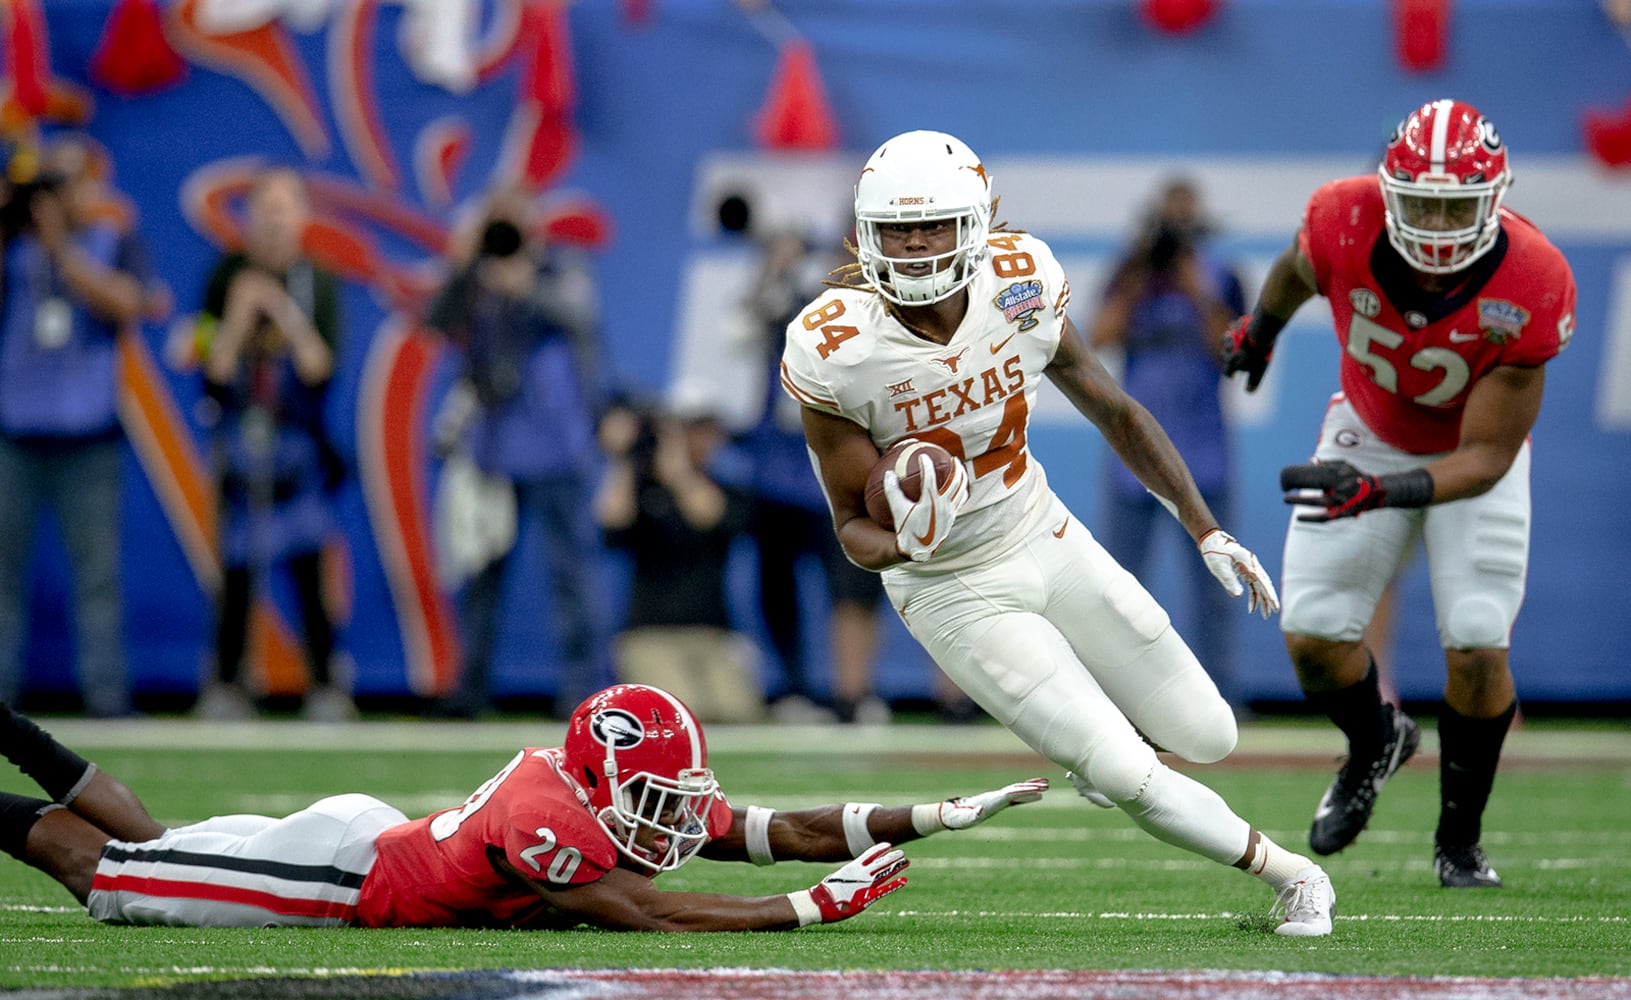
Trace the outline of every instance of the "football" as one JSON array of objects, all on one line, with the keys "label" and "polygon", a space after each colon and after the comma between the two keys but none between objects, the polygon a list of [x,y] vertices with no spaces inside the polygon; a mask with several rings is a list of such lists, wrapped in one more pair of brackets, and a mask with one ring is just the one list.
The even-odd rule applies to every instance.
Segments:
[{"label": "football", "polygon": [[937,483],[943,486],[954,472],[957,460],[946,448],[933,443],[908,437],[889,447],[879,458],[871,470],[865,489],[865,503],[869,515],[875,523],[888,530],[894,531],[894,521],[883,486],[883,475],[886,470],[893,470],[898,477],[903,494],[912,501],[921,497],[922,481],[919,465],[920,456],[928,455],[932,463]]}]

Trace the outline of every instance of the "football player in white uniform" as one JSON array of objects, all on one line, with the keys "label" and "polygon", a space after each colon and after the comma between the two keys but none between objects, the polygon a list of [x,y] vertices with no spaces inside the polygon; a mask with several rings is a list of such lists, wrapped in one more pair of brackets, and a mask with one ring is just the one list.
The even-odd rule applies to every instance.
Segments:
[{"label": "football player in white uniform", "polygon": [[[1218,526],[1165,432],[1105,373],[1066,314],[1069,286],[1047,245],[1024,233],[993,229],[990,178],[975,153],[944,132],[915,131],[888,140],[867,161],[855,189],[858,266],[790,323],[782,368],[783,388],[801,403],[806,438],[844,549],[854,563],[882,573],[889,597],[910,630],[951,679],[1028,745],[1069,770],[1082,795],[1101,805],[1119,807],[1139,826],[1163,841],[1248,872],[1276,889],[1281,935],[1330,934],[1335,893],[1324,870],[1253,829],[1209,788],[1163,765],[1146,739],[1192,762],[1215,762],[1231,752],[1238,736],[1232,712],[1160,606],[1094,539],[1052,491],[1026,443],[1029,417],[1043,375],[1052,380],[1187,529],[1224,588],[1267,616],[1279,601],[1257,558]],[[908,437],[936,442],[960,459],[950,482],[940,483],[925,456],[921,498],[910,502],[892,472],[883,477],[896,528],[888,531],[869,518],[863,497],[869,473],[884,448]]]}]

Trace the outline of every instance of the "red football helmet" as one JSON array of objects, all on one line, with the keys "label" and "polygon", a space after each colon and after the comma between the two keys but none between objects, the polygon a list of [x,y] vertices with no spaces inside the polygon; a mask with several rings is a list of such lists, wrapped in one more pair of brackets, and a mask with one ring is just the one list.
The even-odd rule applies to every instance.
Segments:
[{"label": "red football helmet", "polygon": [[1506,151],[1493,124],[1468,103],[1441,99],[1421,106],[1400,122],[1389,141],[1379,172],[1387,233],[1392,246],[1417,269],[1431,274],[1448,274],[1464,269],[1492,249],[1499,233],[1499,206],[1511,180]]},{"label": "red football helmet", "polygon": [[567,773],[587,790],[591,809],[623,855],[656,872],[677,869],[707,842],[709,814],[720,788],[707,764],[706,740],[697,719],[679,699],[655,687],[624,683],[605,689],[579,704],[570,718],[563,749]]}]

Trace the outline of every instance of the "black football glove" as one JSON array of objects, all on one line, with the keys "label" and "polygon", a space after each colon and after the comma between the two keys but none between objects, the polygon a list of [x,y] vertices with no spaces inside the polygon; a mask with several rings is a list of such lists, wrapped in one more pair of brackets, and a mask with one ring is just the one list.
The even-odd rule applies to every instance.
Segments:
[{"label": "black football glove", "polygon": [[1282,469],[1280,484],[1287,504],[1316,506],[1324,509],[1298,515],[1299,521],[1324,522],[1357,515],[1362,512],[1382,507],[1421,507],[1431,503],[1434,490],[1432,475],[1424,468],[1378,476],[1363,473],[1347,462],[1339,461],[1289,466]]},{"label": "black football glove", "polygon": [[1220,359],[1222,374],[1227,377],[1239,372],[1247,372],[1246,391],[1255,392],[1263,378],[1270,360],[1274,342],[1285,322],[1265,314],[1260,307],[1239,318],[1223,335],[1220,347]]}]

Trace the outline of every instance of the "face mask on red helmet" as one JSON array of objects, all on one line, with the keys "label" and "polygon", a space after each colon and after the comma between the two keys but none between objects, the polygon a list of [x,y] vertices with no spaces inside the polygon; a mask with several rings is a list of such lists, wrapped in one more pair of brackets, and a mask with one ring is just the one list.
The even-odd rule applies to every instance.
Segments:
[{"label": "face mask on red helmet", "polygon": [[1463,270],[1493,248],[1499,234],[1499,207],[1511,180],[1505,147],[1493,125],[1469,104],[1442,99],[1422,106],[1401,121],[1390,140],[1378,173],[1385,206],[1385,223],[1390,244],[1416,269],[1430,274],[1447,274]]}]

